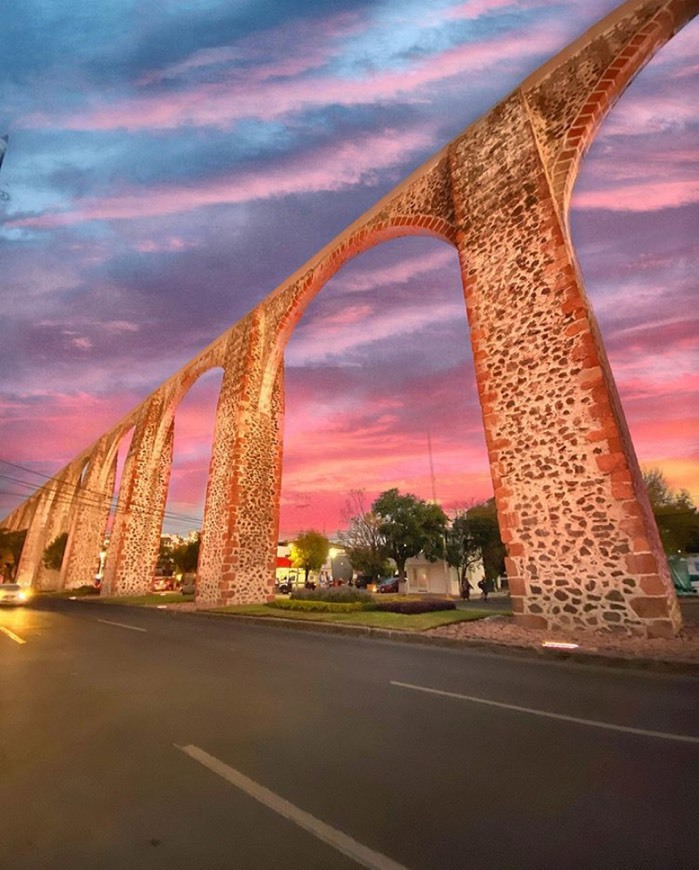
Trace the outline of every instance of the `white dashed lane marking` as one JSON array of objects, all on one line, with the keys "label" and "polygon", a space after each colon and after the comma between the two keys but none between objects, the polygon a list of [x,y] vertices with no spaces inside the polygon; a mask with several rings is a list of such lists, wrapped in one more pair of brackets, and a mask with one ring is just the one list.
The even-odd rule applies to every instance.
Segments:
[{"label": "white dashed lane marking", "polygon": [[350,858],[358,864],[371,870],[407,870],[404,866],[358,842],[342,832],[330,826],[289,802],[198,747],[192,745],[180,746],[175,745],[177,748],[256,800],[291,821]]},{"label": "white dashed lane marking", "polygon": [[452,692],[395,681],[390,681],[390,685],[415,691],[452,698],[469,702],[556,720],[602,729],[673,741],[699,744],[699,737],[688,735],[669,733],[618,725],[600,721],[587,719],[530,708]]},{"label": "white dashed lane marking", "polygon": [[26,640],[22,639],[22,638],[15,634],[9,629],[0,625],[0,631],[2,632],[15,642],[21,645],[26,643]]},{"label": "white dashed lane marking", "polygon": [[146,632],[147,630],[144,628],[133,626],[126,624],[100,619],[96,619],[100,623],[110,625],[134,631]]}]

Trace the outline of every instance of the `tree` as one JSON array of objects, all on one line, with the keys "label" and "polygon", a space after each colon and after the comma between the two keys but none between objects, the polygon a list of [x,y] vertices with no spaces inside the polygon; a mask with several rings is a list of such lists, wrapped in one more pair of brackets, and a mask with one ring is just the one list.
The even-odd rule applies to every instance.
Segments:
[{"label": "tree", "polygon": [[380,530],[381,518],[376,514],[365,507],[365,490],[352,490],[342,512],[342,519],[347,525],[347,530],[339,535],[340,540],[353,567],[360,575],[374,580],[387,574],[389,569],[384,540]]},{"label": "tree", "polygon": [[457,512],[447,532],[447,561],[451,566],[456,568],[459,574],[460,591],[462,598],[468,598],[470,594],[470,586],[468,576],[470,569],[482,561],[486,581],[490,581],[504,572],[504,546],[501,540],[494,501],[491,499]]},{"label": "tree", "polygon": [[60,570],[64,556],[68,538],[68,533],[64,532],[56,537],[45,549],[43,555],[43,564],[45,568],[52,570]]},{"label": "tree", "polygon": [[198,534],[195,540],[180,544],[172,549],[171,554],[171,559],[179,573],[183,574],[195,572],[197,568],[200,548],[200,537]]},{"label": "tree", "polygon": [[469,578],[470,571],[482,561],[482,549],[474,524],[469,521],[467,510],[457,512],[447,531],[446,558],[449,565],[458,571],[460,596],[465,599],[469,599],[471,589]]},{"label": "tree", "polygon": [[448,519],[439,505],[426,502],[412,494],[401,495],[396,487],[381,494],[372,505],[372,511],[380,517],[379,529],[384,541],[385,551],[396,563],[401,580],[405,579],[405,564],[408,559],[422,552],[428,560],[435,561],[444,556],[444,538]]},{"label": "tree", "polygon": [[156,566],[156,570],[161,572],[165,576],[172,576],[175,566],[173,555],[173,547],[171,538],[161,537],[160,542],[158,558]]},{"label": "tree", "polygon": [[652,468],[643,472],[643,478],[665,553],[671,554],[691,552],[699,552],[699,513],[686,489],[674,490],[670,487],[661,470],[657,468]]},{"label": "tree", "polygon": [[505,560],[506,550],[501,538],[497,514],[497,510],[494,497],[471,507],[468,512],[471,523],[475,525],[479,538],[482,552],[484,569],[486,580],[492,580],[505,573]]},{"label": "tree", "polygon": [[310,570],[319,570],[328,558],[330,543],[326,537],[316,530],[309,530],[301,533],[291,545],[291,560],[294,567],[303,569],[305,573],[304,579],[307,583]]},{"label": "tree", "polygon": [[[15,531],[11,531],[5,528],[0,528],[0,554],[2,557],[3,566],[9,566],[6,571],[9,575],[5,579],[13,579],[16,574],[17,567],[19,563],[27,533],[27,530]],[[8,556],[13,560],[9,561]]]}]

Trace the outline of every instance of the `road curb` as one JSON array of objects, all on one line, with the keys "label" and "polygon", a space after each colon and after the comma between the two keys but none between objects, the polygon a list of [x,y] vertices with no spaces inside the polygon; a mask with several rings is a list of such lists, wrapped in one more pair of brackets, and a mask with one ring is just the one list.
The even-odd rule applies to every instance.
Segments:
[{"label": "road curb", "polygon": [[428,635],[423,633],[362,626],[342,625],[309,621],[304,622],[278,617],[265,617],[220,613],[202,610],[196,611],[178,611],[173,609],[165,611],[173,614],[186,613],[218,619],[226,619],[245,624],[327,634],[372,638],[387,641],[456,649],[469,649],[501,655],[511,654],[543,660],[665,673],[678,673],[699,676],[699,663],[685,660],[675,660],[620,656],[596,652],[559,650],[526,646],[503,644],[478,638],[460,639]]}]

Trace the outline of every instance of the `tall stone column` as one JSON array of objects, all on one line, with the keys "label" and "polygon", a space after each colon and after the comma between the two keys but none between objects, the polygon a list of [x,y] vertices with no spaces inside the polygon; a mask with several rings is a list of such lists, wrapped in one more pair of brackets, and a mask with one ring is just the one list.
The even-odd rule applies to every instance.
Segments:
[{"label": "tall stone column", "polygon": [[102,549],[108,521],[116,474],[117,456],[116,444],[103,439],[94,450],[79,491],[70,529],[68,542],[62,569],[62,587],[70,589],[93,583],[99,563],[99,555]]},{"label": "tall stone column", "polygon": [[28,519],[27,533],[22,552],[15,574],[15,581],[24,586],[34,586],[35,579],[45,546],[45,528],[50,509],[54,499],[58,485],[57,481],[50,481],[32,497],[33,508]]},{"label": "tall stone column", "polygon": [[[79,486],[83,462],[77,462],[67,469],[61,477],[45,523],[44,532],[44,547],[50,544],[58,536],[69,533],[72,515],[78,501]],[[44,591],[55,591],[61,589],[61,569],[47,569],[40,557],[34,581],[37,588]]]},{"label": "tall stone column", "polygon": [[134,595],[145,594],[150,590],[158,557],[160,536],[171,469],[174,432],[173,413],[166,393],[153,397],[136,426],[122,477],[119,498],[107,553],[102,589],[102,595]]},{"label": "tall stone column", "polygon": [[283,375],[280,367],[268,402],[262,401],[265,334],[263,316],[259,311],[230,336],[224,365],[224,374],[216,416],[214,440],[207,491],[197,583],[197,604],[201,606],[258,602],[270,599],[273,593],[278,525],[278,509],[281,484],[282,419],[283,411]]},{"label": "tall stone column", "polygon": [[55,538],[69,529],[70,516],[80,475],[81,466],[76,464],[65,469],[60,476],[48,481],[40,491],[28,530],[16,577],[16,582],[45,591],[52,591],[59,588],[61,572],[48,569],[43,565],[44,550]]},{"label": "tall stone column", "polygon": [[502,534],[509,554],[506,562],[514,613],[519,623],[536,629],[622,627],[650,635],[673,635],[681,625],[679,610],[605,353],[593,315],[586,300],[575,258],[521,94],[517,91],[452,145],[451,163],[459,248],[481,405]]}]

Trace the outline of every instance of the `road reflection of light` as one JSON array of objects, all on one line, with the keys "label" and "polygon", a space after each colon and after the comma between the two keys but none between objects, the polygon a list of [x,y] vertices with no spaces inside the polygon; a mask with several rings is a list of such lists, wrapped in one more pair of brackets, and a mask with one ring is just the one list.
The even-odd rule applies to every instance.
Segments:
[{"label": "road reflection of light", "polygon": [[20,634],[25,630],[28,630],[31,623],[32,615],[25,605],[20,606],[3,606],[0,610],[0,624]]}]

